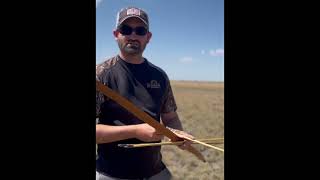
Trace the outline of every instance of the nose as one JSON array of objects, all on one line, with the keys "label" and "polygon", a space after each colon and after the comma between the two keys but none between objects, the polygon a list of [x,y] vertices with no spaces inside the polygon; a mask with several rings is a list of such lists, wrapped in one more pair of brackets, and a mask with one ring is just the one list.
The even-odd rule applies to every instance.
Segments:
[{"label": "nose", "polygon": [[139,38],[138,34],[137,36],[136,33],[134,31],[128,36],[126,37],[130,40],[138,40]]},{"label": "nose", "polygon": [[130,38],[131,37],[137,38],[138,36],[135,31],[131,31],[133,32],[130,34]]}]

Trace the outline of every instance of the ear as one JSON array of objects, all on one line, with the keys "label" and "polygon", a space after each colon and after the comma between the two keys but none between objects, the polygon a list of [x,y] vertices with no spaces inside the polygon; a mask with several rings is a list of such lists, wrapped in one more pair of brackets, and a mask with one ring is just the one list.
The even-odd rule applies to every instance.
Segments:
[{"label": "ear", "polygon": [[115,38],[116,41],[118,39],[119,31],[115,30],[113,30],[113,34]]},{"label": "ear", "polygon": [[152,36],[152,33],[150,32],[148,32],[147,37],[147,42],[148,44]]}]

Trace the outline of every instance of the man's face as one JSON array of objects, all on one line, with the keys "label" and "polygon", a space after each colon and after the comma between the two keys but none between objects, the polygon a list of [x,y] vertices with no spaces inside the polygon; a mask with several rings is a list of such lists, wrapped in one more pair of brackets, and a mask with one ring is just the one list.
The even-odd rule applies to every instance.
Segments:
[{"label": "man's face", "polygon": [[[118,30],[114,30],[114,35],[118,43],[119,49],[123,52],[131,55],[135,55],[142,54],[144,50],[152,35],[149,31],[144,35],[137,35],[140,33],[134,32],[126,36],[124,32],[123,34]],[[142,26],[146,28],[146,26],[140,19],[136,18],[129,18],[122,23],[121,26],[125,26],[128,29],[132,28],[134,29],[138,27],[138,31],[140,31]]]}]

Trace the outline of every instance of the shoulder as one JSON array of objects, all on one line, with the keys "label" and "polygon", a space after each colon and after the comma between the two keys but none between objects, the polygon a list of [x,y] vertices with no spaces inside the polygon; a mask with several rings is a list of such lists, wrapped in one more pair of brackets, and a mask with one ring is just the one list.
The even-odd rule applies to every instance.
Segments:
[{"label": "shoulder", "polygon": [[96,76],[98,77],[102,77],[108,73],[108,71],[109,71],[117,64],[118,60],[119,59],[115,56],[116,57],[112,57],[99,64],[96,65]]},{"label": "shoulder", "polygon": [[147,62],[150,68],[154,69],[152,70],[154,71],[161,75],[165,80],[169,81],[169,79],[166,72],[164,70],[157,66],[153,64],[149,61],[146,59]]}]

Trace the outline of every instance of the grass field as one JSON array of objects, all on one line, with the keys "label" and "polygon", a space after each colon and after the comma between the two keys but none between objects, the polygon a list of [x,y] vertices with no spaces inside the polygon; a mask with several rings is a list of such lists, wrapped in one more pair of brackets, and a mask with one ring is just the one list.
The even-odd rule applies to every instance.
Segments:
[{"label": "grass field", "polygon": [[[224,137],[224,83],[204,82],[172,81],[171,83],[178,107],[178,113],[184,127],[185,131],[190,133],[197,138],[203,138]],[[220,180],[224,179],[224,153],[213,149],[208,148],[202,145],[195,145],[193,146],[202,153],[207,161],[205,164],[199,160],[192,154],[186,151],[181,150],[177,147],[173,146],[163,146],[162,148],[163,160],[172,173],[175,180]],[[224,148],[223,144],[216,146]]]}]

